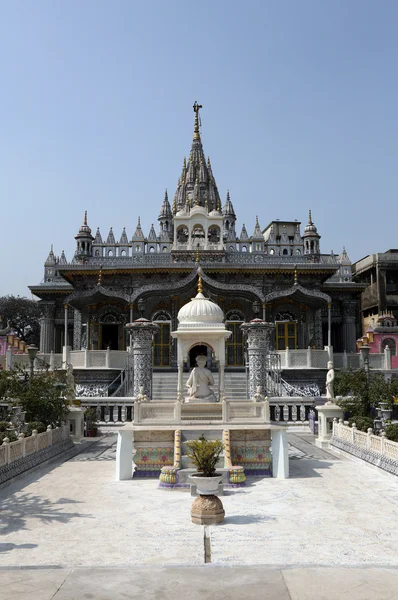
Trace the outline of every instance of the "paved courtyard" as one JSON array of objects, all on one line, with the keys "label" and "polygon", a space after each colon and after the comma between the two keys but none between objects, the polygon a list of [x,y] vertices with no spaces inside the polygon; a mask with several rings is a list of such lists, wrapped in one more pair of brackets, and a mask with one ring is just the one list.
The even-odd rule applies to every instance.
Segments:
[{"label": "paved courtyard", "polygon": [[[54,463],[21,478],[0,490],[0,600],[32,598],[32,589],[40,591],[38,598],[171,598],[176,586],[186,585],[186,598],[232,598],[238,597],[253,598],[263,597],[261,590],[268,585],[268,598],[320,599],[325,598],[398,599],[398,483],[396,479],[367,466],[316,448],[310,435],[291,433],[291,478],[283,481],[269,479],[249,481],[247,488],[227,491],[223,499],[226,516],[224,524],[205,529],[190,523],[191,497],[187,491],[166,491],[158,489],[156,480],[114,482],[116,437],[110,434],[67,462]],[[220,584],[210,592],[212,578]],[[204,535],[209,541],[205,557]],[[196,589],[204,592],[196,597]],[[197,588],[190,584],[197,580]]]}]

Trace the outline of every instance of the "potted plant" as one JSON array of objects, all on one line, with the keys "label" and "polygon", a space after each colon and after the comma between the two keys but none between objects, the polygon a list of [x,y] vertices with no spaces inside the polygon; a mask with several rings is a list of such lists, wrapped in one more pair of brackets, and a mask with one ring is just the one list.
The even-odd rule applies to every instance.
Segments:
[{"label": "potted plant", "polygon": [[88,407],[85,412],[85,417],[87,425],[87,437],[96,437],[98,429],[97,414],[96,408],[94,407]]},{"label": "potted plant", "polygon": [[190,478],[197,486],[197,490],[200,495],[212,495],[216,494],[218,490],[218,486],[222,479],[222,474],[216,472],[216,466],[224,446],[221,440],[210,441],[205,439],[202,433],[198,440],[195,440],[185,443],[190,448],[191,452],[188,456],[195,466],[198,472],[191,475]]}]

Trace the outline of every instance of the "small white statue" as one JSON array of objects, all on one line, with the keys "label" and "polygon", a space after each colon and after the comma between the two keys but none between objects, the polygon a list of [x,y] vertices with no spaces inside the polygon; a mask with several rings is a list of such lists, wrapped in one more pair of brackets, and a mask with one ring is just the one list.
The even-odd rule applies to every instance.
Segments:
[{"label": "small white statue", "polygon": [[256,388],[256,392],[254,393],[253,398],[252,397],[253,402],[264,402],[265,408],[265,420],[266,422],[270,422],[270,410],[268,398],[262,393],[262,386],[257,386]]},{"label": "small white statue", "polygon": [[209,386],[214,385],[214,380],[211,371],[206,368],[207,358],[205,355],[198,355],[196,358],[196,362],[197,366],[193,368],[190,374],[186,385],[189,389],[189,394],[185,401],[190,402],[195,400],[205,402],[216,402],[216,399],[212,391]]},{"label": "small white statue", "polygon": [[328,399],[328,403],[332,403],[334,399],[334,392],[333,387],[335,376],[335,374],[332,361],[327,362],[328,371],[326,379],[326,398]]},{"label": "small white statue", "polygon": [[148,401],[148,397],[145,393],[144,386],[140,385],[142,386],[139,386],[139,392],[135,399],[136,402],[146,402]]},{"label": "small white statue", "polygon": [[256,389],[256,391],[253,396],[253,401],[257,402],[261,402],[265,400],[265,396],[262,393],[262,386],[257,386]]}]

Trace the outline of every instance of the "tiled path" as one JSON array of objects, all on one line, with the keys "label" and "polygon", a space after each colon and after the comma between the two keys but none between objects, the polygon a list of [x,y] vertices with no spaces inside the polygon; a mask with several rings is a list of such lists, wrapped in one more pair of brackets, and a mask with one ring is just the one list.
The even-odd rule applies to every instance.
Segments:
[{"label": "tiled path", "polygon": [[[211,540],[211,565],[204,565],[203,528],[190,523],[190,495],[185,491],[160,491],[155,480],[114,482],[115,437],[111,435],[67,462],[54,464],[25,476],[0,491],[0,599],[51,598],[58,600],[69,598],[169,598],[178,585],[184,597],[205,599],[238,598],[285,598],[314,600],[347,598],[351,600],[398,599],[398,527],[398,484],[396,479],[367,466],[316,448],[310,435],[291,433],[291,478],[283,481],[268,479],[253,481],[245,488],[227,492],[223,499],[226,516],[225,523],[209,529]],[[194,581],[203,593],[196,596]],[[213,579],[218,582],[218,589],[211,586]],[[268,595],[261,595],[267,586]]]}]

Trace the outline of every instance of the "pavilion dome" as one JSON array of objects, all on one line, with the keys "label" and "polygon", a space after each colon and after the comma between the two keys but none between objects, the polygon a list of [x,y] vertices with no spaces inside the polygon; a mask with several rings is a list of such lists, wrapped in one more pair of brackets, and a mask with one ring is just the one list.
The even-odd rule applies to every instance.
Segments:
[{"label": "pavilion dome", "polygon": [[224,314],[221,308],[215,303],[208,299],[199,291],[195,298],[194,298],[180,309],[177,316],[179,323],[222,323],[224,319]]}]

